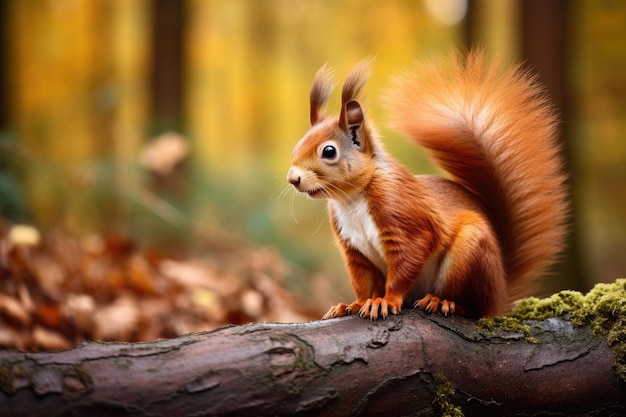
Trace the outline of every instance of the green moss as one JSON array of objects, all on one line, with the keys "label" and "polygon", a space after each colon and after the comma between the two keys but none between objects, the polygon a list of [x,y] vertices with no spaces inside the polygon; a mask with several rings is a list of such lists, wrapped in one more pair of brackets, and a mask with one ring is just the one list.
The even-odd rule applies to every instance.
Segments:
[{"label": "green moss", "polygon": [[536,338],[532,336],[528,336],[525,338],[526,342],[534,344],[538,344],[539,343],[537,339],[538,338]]},{"label": "green moss", "polygon": [[432,405],[433,410],[435,415],[446,417],[463,417],[464,415],[460,407],[455,406],[452,402],[452,398],[456,392],[452,384],[443,376],[441,375],[436,378],[436,395]]},{"label": "green moss", "polygon": [[521,333],[529,335],[531,330],[530,326],[517,318],[513,317],[505,316],[500,317],[484,318],[479,320],[479,327],[489,330],[502,330],[508,332]]},{"label": "green moss", "polygon": [[540,299],[532,297],[518,301],[510,313],[502,317],[483,319],[479,320],[479,327],[491,330],[500,329],[505,331],[520,332],[529,336],[531,329],[524,321],[541,321],[551,317],[568,317],[575,326],[590,326],[595,334],[606,334],[608,343],[614,350],[616,357],[614,369],[621,380],[626,381],[626,279],[619,279],[615,282],[610,284],[598,284],[586,294],[568,290],[557,293],[545,299]]},{"label": "green moss", "polygon": [[455,390],[453,386],[443,375],[439,375],[435,380],[435,397],[431,405],[411,415],[417,417],[421,417],[425,416],[432,417],[465,417],[460,407],[456,406],[452,403],[452,399],[455,394]]}]

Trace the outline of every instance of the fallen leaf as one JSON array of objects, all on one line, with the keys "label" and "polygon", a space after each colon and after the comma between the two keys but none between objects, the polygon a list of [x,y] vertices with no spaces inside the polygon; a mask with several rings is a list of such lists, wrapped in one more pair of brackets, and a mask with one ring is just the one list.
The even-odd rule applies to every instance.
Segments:
[{"label": "fallen leaf", "polygon": [[5,316],[10,320],[14,321],[17,325],[23,327],[28,326],[31,322],[31,316],[28,310],[22,303],[15,299],[9,296],[0,293],[0,313]]},{"label": "fallen leaf", "polygon": [[4,325],[0,323],[0,348],[5,349],[11,349],[22,350],[26,347],[23,342],[23,340],[20,336],[17,331],[9,327],[5,327]]},{"label": "fallen leaf", "polygon": [[94,317],[95,327],[94,336],[97,340],[114,341],[132,341],[131,337],[139,320],[139,310],[136,302],[127,296],[122,296],[109,305],[96,310]]},{"label": "fallen leaf", "polygon": [[69,340],[59,333],[55,331],[45,328],[41,326],[36,326],[33,331],[32,336],[33,342],[38,349],[45,350],[61,350],[70,348],[72,344]]},{"label": "fallen leaf", "polygon": [[58,328],[61,322],[62,315],[60,307],[58,304],[49,302],[42,302],[37,305],[37,314],[39,321],[48,327],[53,328]]},{"label": "fallen leaf", "polygon": [[9,233],[8,238],[8,242],[13,245],[20,246],[20,245],[27,246],[38,246],[41,240],[41,236],[39,232],[35,227],[28,225],[24,225],[16,224],[11,227]]},{"label": "fallen leaf", "polygon": [[75,325],[76,329],[85,334],[91,334],[94,328],[95,323],[94,314],[96,310],[96,303],[93,297],[87,294],[69,294],[67,299],[62,308],[62,313],[63,317],[71,322]]}]

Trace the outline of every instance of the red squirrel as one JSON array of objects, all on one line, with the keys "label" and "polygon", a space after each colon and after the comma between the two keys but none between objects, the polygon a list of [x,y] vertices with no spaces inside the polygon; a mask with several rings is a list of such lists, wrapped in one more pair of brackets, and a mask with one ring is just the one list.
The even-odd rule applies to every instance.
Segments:
[{"label": "red squirrel", "polygon": [[310,94],[310,129],[295,146],[287,179],[297,190],[314,198],[328,198],[328,211],[335,238],[342,251],[356,300],[350,304],[341,303],[330,308],[323,319],[355,314],[375,320],[399,313],[402,307],[411,305],[427,312],[475,317],[494,316],[506,313],[516,299],[530,294],[537,280],[558,254],[564,242],[567,210],[565,180],[556,137],[557,118],[544,90],[533,76],[519,67],[501,70],[478,49],[463,55],[456,53],[449,59],[436,59],[398,78],[386,101],[393,127],[427,150],[436,163],[449,174],[449,178],[426,175],[415,176],[386,152],[358,97],[370,73],[371,60],[363,61],[351,70],[343,85],[340,114],[333,118],[323,108],[333,88],[330,72],[326,64],[315,75]]}]

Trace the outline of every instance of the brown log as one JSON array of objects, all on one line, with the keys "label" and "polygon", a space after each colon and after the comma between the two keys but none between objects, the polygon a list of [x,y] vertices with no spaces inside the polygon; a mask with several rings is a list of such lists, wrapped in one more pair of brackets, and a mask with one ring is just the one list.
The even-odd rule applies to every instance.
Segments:
[{"label": "brown log", "polygon": [[[253,415],[258,416],[317,415],[321,416],[396,415],[436,415],[444,413],[445,401],[459,408],[466,416],[543,415],[624,415],[626,411],[626,385],[611,371],[615,356],[603,335],[594,335],[589,327],[575,327],[567,320],[549,319],[532,326],[533,343],[523,334],[501,332],[495,333],[477,328],[476,322],[458,317],[446,318],[410,310],[377,322],[352,317],[298,324],[253,323],[146,343],[85,343],[67,351],[31,353],[0,351],[0,416],[98,415],[229,416]],[[446,394],[444,380],[455,389]]]}]

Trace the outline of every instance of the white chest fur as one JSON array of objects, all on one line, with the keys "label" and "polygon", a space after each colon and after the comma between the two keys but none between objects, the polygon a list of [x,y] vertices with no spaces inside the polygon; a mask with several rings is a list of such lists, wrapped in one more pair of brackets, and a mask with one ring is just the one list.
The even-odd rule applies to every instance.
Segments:
[{"label": "white chest fur", "polygon": [[387,274],[387,266],[384,259],[382,246],[380,238],[380,232],[370,213],[367,202],[364,198],[360,197],[353,201],[346,204],[335,201],[332,201],[333,209],[340,232],[340,236],[351,246],[359,251],[369,259],[383,274]]}]

